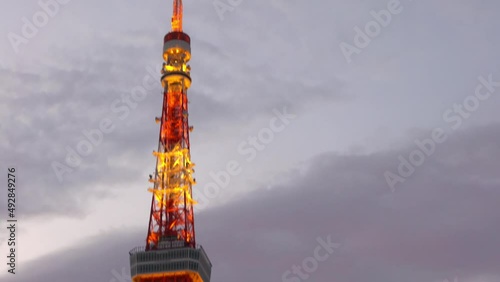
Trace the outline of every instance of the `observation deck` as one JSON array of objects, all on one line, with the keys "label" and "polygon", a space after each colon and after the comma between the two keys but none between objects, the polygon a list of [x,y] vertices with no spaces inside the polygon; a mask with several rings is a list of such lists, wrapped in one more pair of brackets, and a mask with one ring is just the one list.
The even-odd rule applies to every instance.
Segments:
[{"label": "observation deck", "polygon": [[177,276],[189,276],[193,282],[210,282],[212,264],[204,250],[200,245],[193,247],[186,246],[184,241],[173,240],[175,241],[161,241],[157,249],[146,251],[145,247],[136,247],[129,252],[130,258],[131,273],[132,281],[136,282],[143,281],[154,281],[151,279],[158,279]]}]

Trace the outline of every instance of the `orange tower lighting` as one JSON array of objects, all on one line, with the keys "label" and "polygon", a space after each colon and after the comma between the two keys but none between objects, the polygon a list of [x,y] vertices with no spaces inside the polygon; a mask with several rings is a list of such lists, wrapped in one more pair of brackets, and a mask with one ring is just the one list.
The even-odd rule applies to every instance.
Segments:
[{"label": "orange tower lighting", "polygon": [[209,282],[212,266],[204,250],[201,246],[196,245],[195,235],[193,206],[195,202],[192,197],[192,187],[195,183],[192,175],[194,171],[190,156],[189,134],[192,129],[188,123],[188,102],[187,91],[191,85],[190,68],[188,64],[191,57],[190,37],[182,31],[183,6],[181,0],[174,0],[171,24],[173,30],[164,37],[163,57],[164,61],[161,73],[161,82],[164,89],[162,115],[159,120],[160,128],[158,149],[152,153],[157,158],[154,176],[150,176],[152,198],[148,232],[145,246],[138,247],[130,251],[130,257],[131,277],[133,282]]}]

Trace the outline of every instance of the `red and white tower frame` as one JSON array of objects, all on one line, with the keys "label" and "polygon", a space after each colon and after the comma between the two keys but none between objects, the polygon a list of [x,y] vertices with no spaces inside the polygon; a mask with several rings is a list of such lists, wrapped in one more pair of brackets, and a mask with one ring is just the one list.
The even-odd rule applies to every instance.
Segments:
[{"label": "red and white tower frame", "polygon": [[189,134],[192,129],[188,123],[188,99],[187,92],[191,84],[190,69],[188,63],[191,57],[190,37],[182,31],[183,8],[182,0],[174,0],[173,15],[171,23],[172,29],[164,38],[163,63],[161,82],[164,90],[162,114],[159,120],[160,128],[158,149],[153,153],[157,160],[154,176],[150,177],[152,198],[147,238],[145,247],[136,248],[130,252],[131,275],[134,282],[201,282],[210,280],[211,264],[202,247],[196,245],[193,206],[195,202],[192,197],[192,187],[195,183],[192,175],[194,171],[190,156]]}]

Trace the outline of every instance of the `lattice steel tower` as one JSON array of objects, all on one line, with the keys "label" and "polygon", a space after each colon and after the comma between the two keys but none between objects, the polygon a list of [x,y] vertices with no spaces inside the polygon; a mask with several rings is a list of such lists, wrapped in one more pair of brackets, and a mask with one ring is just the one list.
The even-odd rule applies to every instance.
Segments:
[{"label": "lattice steel tower", "polygon": [[205,252],[201,246],[196,245],[195,236],[193,206],[195,202],[192,197],[192,187],[195,183],[192,175],[194,171],[190,156],[189,132],[193,129],[188,125],[188,102],[187,91],[191,85],[190,68],[188,64],[191,56],[190,37],[182,31],[182,23],[183,11],[182,0],[174,0],[173,15],[171,23],[172,29],[164,38],[163,57],[164,61],[162,71],[161,83],[164,89],[162,114],[161,118],[156,119],[160,126],[158,150],[153,153],[157,160],[154,176],[150,176],[152,198],[148,232],[145,246],[133,249],[130,254],[131,277],[134,282],[210,282],[211,264]]}]

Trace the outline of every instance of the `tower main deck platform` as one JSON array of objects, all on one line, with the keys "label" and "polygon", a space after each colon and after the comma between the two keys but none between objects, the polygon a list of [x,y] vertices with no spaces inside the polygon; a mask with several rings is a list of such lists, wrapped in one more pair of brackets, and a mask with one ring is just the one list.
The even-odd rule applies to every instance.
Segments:
[{"label": "tower main deck platform", "polygon": [[[175,281],[210,282],[211,270],[212,264],[201,245],[194,247],[186,246],[184,241],[175,240],[173,241],[161,241],[158,249],[146,251],[144,246],[135,248],[129,252],[130,256],[131,277],[133,282],[166,282]],[[183,277],[185,280],[179,280],[179,277]],[[175,276],[178,280],[173,280]]]}]

